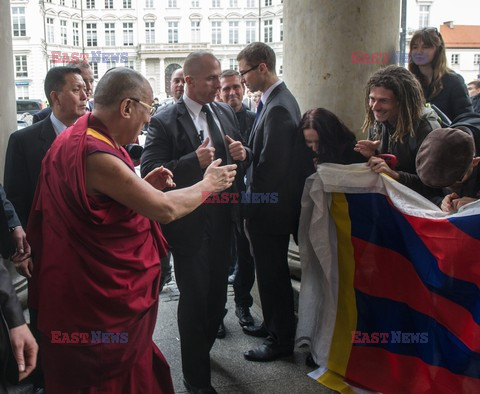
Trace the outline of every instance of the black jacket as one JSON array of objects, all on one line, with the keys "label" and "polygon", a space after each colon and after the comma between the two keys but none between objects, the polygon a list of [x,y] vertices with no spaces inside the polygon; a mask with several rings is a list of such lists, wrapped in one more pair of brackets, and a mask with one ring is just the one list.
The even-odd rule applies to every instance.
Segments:
[{"label": "black jacket", "polygon": [[453,72],[443,75],[442,80],[443,88],[435,97],[431,98],[431,86],[424,90],[426,101],[438,107],[452,121],[458,116],[466,112],[473,112],[472,104],[463,77],[458,74]]}]

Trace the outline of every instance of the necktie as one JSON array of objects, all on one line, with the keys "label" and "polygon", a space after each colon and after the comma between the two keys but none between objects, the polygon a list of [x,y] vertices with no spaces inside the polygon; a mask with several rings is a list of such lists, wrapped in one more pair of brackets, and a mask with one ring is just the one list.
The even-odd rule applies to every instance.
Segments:
[{"label": "necktie", "polygon": [[255,122],[256,122],[260,115],[262,111],[263,107],[263,102],[261,99],[257,107]]},{"label": "necktie", "polygon": [[213,115],[208,105],[203,105],[202,110],[206,115],[207,122],[209,129],[209,134],[211,138],[213,147],[215,148],[215,159],[220,158],[222,159],[222,164],[226,164],[226,159],[227,161],[225,146],[222,134],[215,122]]}]

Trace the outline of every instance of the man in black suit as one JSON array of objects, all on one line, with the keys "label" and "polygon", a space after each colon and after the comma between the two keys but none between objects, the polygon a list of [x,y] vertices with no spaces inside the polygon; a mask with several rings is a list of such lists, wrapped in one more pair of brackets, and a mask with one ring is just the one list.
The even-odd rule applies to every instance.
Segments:
[{"label": "man in black suit", "polygon": [[[217,391],[211,386],[210,352],[216,337],[218,327],[223,317],[226,295],[228,271],[231,259],[230,246],[232,223],[232,203],[205,203],[193,212],[183,218],[162,227],[173,253],[176,279],[180,293],[178,312],[178,321],[181,343],[182,365],[185,385],[190,392],[213,393]],[[235,162],[239,165],[237,176],[241,176],[242,168],[248,163],[249,153],[243,146],[238,131],[239,126],[233,111],[226,103],[212,103],[220,86],[219,78],[221,73],[219,61],[209,52],[194,52],[187,57],[184,64],[185,92],[179,101],[166,107],[151,119],[141,164],[142,176],[162,165],[172,171],[174,180],[178,188],[192,185],[202,178],[204,170],[214,159],[221,158],[223,163]]]},{"label": "man in black suit", "polygon": [[[4,386],[7,382],[12,383],[17,380],[22,380],[30,374],[35,367],[38,347],[25,321],[22,308],[16,294],[7,270],[0,261],[0,391],[7,390]],[[25,233],[11,203],[7,199],[3,188],[0,184],[0,250],[3,257],[7,258],[11,257],[14,264],[25,259],[30,255],[30,247],[27,243]],[[19,368],[10,370],[9,366],[13,364],[12,354]]]},{"label": "man in black suit", "polygon": [[[253,258],[250,253],[249,244],[244,232],[243,223],[240,226],[234,225],[234,240],[236,255],[233,260],[236,262],[233,285],[235,297],[235,313],[239,320],[239,324],[242,326],[254,325],[254,320],[250,312],[250,308],[253,303],[253,299],[250,293],[255,280],[255,268]],[[245,90],[238,71],[232,70],[226,70],[222,72],[220,79],[221,85],[220,95],[223,102],[227,103],[234,109],[240,128],[240,133],[244,141],[248,141],[252,126],[255,120],[255,113],[247,108],[242,102]],[[246,190],[244,179],[239,179],[237,185],[238,188],[241,192]]]},{"label": "man in black suit", "polygon": [[[93,87],[94,81],[93,72],[88,62],[71,62],[66,65],[66,67],[71,67],[80,69],[81,76],[85,84],[86,88],[87,101],[86,110],[91,112],[93,109],[93,101],[90,100],[93,94]],[[33,115],[32,120],[32,125],[46,118],[51,114],[52,110],[51,106],[40,111]]]},{"label": "man in black suit", "polygon": [[275,192],[279,199],[274,203],[266,204],[250,204],[246,210],[246,227],[252,248],[256,267],[257,278],[264,319],[264,327],[243,327],[244,331],[253,335],[268,335],[267,340],[258,348],[248,351],[244,355],[247,360],[258,361],[270,361],[293,353],[295,326],[293,296],[287,259],[289,236],[294,230],[295,217],[292,188],[290,184],[289,174],[292,166],[293,150],[296,132],[300,119],[300,111],[297,102],[284,83],[277,77],[275,69],[275,53],[268,45],[258,42],[247,45],[237,56],[241,78],[251,91],[259,91],[263,93],[257,109],[256,120],[249,138],[249,146],[253,151],[253,162],[247,173],[247,192],[264,194]]},{"label": "man in black suit", "polygon": [[[14,132],[10,136],[6,153],[5,166],[5,190],[9,199],[13,204],[23,226],[26,227],[41,167],[41,163],[45,155],[55,138],[66,128],[74,123],[78,117],[82,116],[85,112],[87,96],[85,84],[78,68],[64,67],[54,67],[49,70],[45,78],[44,89],[52,110],[51,115],[42,121],[23,129]],[[26,265],[23,269],[23,275],[30,277],[29,269]]]}]

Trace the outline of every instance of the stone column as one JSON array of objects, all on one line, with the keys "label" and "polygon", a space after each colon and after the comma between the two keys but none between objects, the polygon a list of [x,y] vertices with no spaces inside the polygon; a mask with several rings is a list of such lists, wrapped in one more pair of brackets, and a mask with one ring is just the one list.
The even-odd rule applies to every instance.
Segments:
[{"label": "stone column", "polygon": [[14,76],[14,65],[12,45],[12,41],[10,1],[2,1],[0,4],[0,26],[4,26],[0,31],[0,52],[2,56],[0,56],[0,68],[2,71],[0,74],[0,85],[2,88],[2,92],[0,95],[0,168],[1,182],[3,185],[3,180],[5,156],[8,140],[10,133],[16,130],[16,108]]},{"label": "stone column", "polygon": [[166,69],[165,64],[165,58],[161,56],[160,61],[160,69],[159,74],[157,77],[159,80],[159,91],[162,96],[166,98],[167,97],[166,92],[165,70]]},{"label": "stone column", "polygon": [[332,111],[344,121],[348,127],[358,135],[365,114],[364,101],[364,86],[370,75],[379,68],[391,61],[393,52],[397,50],[399,41],[400,0],[301,0],[284,0],[284,80],[299,102],[302,113],[313,107],[323,107]]}]

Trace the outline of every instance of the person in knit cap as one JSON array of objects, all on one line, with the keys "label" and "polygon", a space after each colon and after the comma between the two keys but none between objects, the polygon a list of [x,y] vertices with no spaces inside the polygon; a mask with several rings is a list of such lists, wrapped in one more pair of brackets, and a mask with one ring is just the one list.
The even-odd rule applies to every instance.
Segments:
[{"label": "person in knit cap", "polygon": [[417,154],[416,161],[417,173],[422,183],[430,187],[443,189],[445,193],[443,199],[439,198],[432,199],[443,211],[451,213],[457,212],[459,208],[480,198],[480,173],[477,166],[480,161],[480,157],[475,157],[476,148],[473,136],[468,128],[460,127],[456,128],[437,129],[431,132],[422,143]]}]

